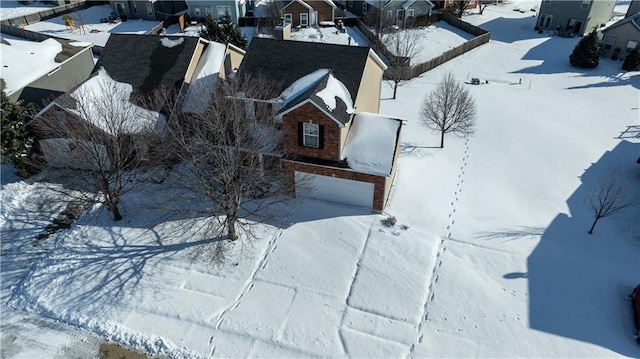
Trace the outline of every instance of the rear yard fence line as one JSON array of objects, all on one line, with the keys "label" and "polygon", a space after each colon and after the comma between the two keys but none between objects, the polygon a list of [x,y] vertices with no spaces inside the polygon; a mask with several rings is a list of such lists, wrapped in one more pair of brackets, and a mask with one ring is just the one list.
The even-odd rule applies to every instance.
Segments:
[{"label": "rear yard fence line", "polygon": [[375,52],[382,57],[384,62],[390,67],[384,72],[388,78],[391,72],[404,74],[402,80],[408,80],[417,77],[426,72],[446,62],[490,41],[490,32],[474,25],[468,23],[450,14],[444,13],[439,16],[439,19],[444,21],[451,25],[475,36],[471,39],[458,46],[446,51],[441,55],[425,62],[410,67],[408,71],[394,71],[394,68],[389,64],[396,63],[404,63],[385,47],[384,43],[378,39],[376,35],[359,19],[345,19],[344,21],[346,26],[356,26],[361,33],[367,38]]},{"label": "rear yard fence line", "polygon": [[97,2],[89,1],[81,2],[70,4],[66,4],[32,14],[24,15],[0,21],[0,25],[15,26],[25,26],[65,14],[88,8],[95,5],[100,5],[106,3],[102,1]]}]

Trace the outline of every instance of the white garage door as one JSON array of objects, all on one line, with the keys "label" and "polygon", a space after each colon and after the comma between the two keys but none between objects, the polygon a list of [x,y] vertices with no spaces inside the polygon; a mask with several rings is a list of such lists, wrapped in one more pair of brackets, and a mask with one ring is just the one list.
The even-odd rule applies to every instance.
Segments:
[{"label": "white garage door", "polygon": [[374,183],[363,182],[319,175],[304,173],[295,171],[296,185],[296,196],[318,199],[333,202],[368,208],[372,208],[373,204],[374,188]]}]

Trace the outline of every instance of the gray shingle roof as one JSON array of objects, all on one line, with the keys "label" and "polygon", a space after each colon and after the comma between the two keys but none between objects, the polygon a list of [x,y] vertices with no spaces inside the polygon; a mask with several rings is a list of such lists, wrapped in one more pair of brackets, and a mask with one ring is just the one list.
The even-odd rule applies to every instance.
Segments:
[{"label": "gray shingle roof", "polygon": [[[169,37],[153,35],[119,34],[112,34],[109,38],[95,68],[94,72],[103,67],[114,80],[132,85],[135,92],[147,93],[160,86],[172,89],[182,84],[199,39],[198,37]],[[164,37],[170,39],[177,45],[172,47],[165,46],[161,41]],[[181,43],[179,39],[183,39]]]},{"label": "gray shingle roof", "polygon": [[297,80],[319,69],[329,69],[337,79],[343,83],[349,92],[354,102],[356,98],[369,52],[369,47],[346,46],[342,45],[259,38],[253,38],[238,71],[240,76],[260,76],[275,82],[273,87],[274,93],[268,95],[276,96]]}]

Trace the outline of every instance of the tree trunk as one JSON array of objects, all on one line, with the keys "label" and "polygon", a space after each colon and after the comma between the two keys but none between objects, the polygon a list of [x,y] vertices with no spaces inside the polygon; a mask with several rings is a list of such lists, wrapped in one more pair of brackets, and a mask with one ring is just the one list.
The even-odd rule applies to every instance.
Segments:
[{"label": "tree trunk", "polygon": [[596,225],[596,224],[600,218],[601,217],[595,217],[595,219],[589,231],[587,232],[590,234],[592,234],[594,229]]},{"label": "tree trunk", "polygon": [[443,148],[444,147],[444,143],[445,131],[443,130],[441,130],[441,139],[440,148]]},{"label": "tree trunk", "polygon": [[116,204],[112,204],[111,206],[112,214],[113,212],[114,221],[119,221],[123,219],[119,211],[118,205]]},{"label": "tree trunk", "polygon": [[236,218],[233,216],[227,216],[225,222],[226,220],[227,232],[227,239],[230,241],[234,241],[238,239],[238,237],[236,229]]}]

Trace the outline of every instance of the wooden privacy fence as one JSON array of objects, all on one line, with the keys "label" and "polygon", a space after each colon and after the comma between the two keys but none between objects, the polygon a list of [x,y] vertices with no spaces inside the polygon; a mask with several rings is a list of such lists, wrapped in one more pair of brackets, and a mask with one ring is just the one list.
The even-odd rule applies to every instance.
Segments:
[{"label": "wooden privacy fence", "polygon": [[375,51],[389,67],[385,73],[387,77],[400,74],[402,80],[408,80],[416,77],[450,60],[490,41],[490,32],[466,22],[448,13],[444,13],[439,16],[440,19],[455,27],[473,35],[473,38],[458,46],[446,51],[441,55],[430,60],[413,66],[397,67],[391,66],[391,64],[405,64],[409,62],[408,59],[396,56],[387,49],[384,44],[363,22],[358,19],[343,19],[346,26],[356,26],[361,33],[366,37]]},{"label": "wooden privacy fence", "polygon": [[19,26],[32,24],[40,21],[45,20],[65,14],[80,10],[99,4],[104,4],[104,1],[88,1],[84,2],[81,2],[59,6],[36,13],[20,16],[13,18],[0,21],[0,25],[5,25],[10,26],[15,24]]},{"label": "wooden privacy fence", "polygon": [[[28,40],[37,42],[41,42],[50,38],[57,39],[64,39],[62,38],[37,32],[32,31],[13,26],[5,25],[3,22],[0,26],[0,32],[3,33]],[[94,44],[92,47],[92,51],[94,55],[98,56],[102,53],[103,47]]]}]

